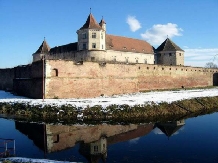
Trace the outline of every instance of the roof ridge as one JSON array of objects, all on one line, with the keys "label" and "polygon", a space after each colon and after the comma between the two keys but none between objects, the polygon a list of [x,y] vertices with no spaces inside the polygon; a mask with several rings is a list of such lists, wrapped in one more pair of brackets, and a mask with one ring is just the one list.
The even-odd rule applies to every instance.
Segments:
[{"label": "roof ridge", "polygon": [[105,34],[107,35],[121,37],[135,40],[143,41],[148,42],[142,39],[134,38],[124,36],[120,36],[111,34]]}]

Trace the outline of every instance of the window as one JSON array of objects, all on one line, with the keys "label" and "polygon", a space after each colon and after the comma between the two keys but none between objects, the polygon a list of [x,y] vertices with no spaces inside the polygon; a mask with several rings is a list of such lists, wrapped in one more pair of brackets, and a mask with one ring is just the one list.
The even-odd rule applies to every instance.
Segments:
[{"label": "window", "polygon": [[136,60],[136,63],[138,63],[138,60]]},{"label": "window", "polygon": [[128,58],[126,58],[126,63],[128,63]]},{"label": "window", "polygon": [[179,56],[181,56],[181,53],[179,53]]},{"label": "window", "polygon": [[91,57],[91,61],[95,61],[95,57]]},{"label": "window", "polygon": [[103,39],[103,33],[101,33],[101,39]]},{"label": "window", "polygon": [[86,50],[86,43],[83,43],[83,50]]},{"label": "window", "polygon": [[171,52],[170,54],[169,52],[169,56],[172,56]]},{"label": "window", "polygon": [[96,33],[92,33],[92,38],[96,38]]},{"label": "window", "polygon": [[102,44],[102,49],[104,49],[104,46]]},{"label": "window", "polygon": [[86,33],[83,33],[82,35],[82,39],[86,39],[87,37],[86,38]]},{"label": "window", "polygon": [[94,152],[98,152],[98,146],[94,146]]},{"label": "window", "polygon": [[92,43],[92,48],[96,48],[96,43]]},{"label": "window", "polygon": [[144,59],[144,63],[147,64],[147,59]]}]

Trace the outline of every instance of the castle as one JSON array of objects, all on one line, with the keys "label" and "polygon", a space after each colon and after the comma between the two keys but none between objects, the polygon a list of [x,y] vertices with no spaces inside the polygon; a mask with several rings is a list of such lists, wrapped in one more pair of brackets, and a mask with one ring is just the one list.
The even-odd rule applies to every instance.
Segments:
[{"label": "castle", "polygon": [[78,38],[78,42],[72,43],[65,45],[57,46],[51,49],[45,39],[37,51],[33,55],[33,62],[41,60],[40,54],[44,54],[45,59],[57,59],[72,60],[76,62],[83,61],[100,62],[104,62],[131,63],[157,64],[170,65],[184,65],[184,51],[178,46],[174,43],[168,38],[155,50],[150,44],[142,40],[106,34],[106,23],[102,17],[100,23],[97,22],[92,14],[90,13],[85,23],[77,32]]},{"label": "castle", "polygon": [[193,87],[218,86],[218,69],[213,69],[184,66],[184,51],[177,45],[168,38],[156,49],[146,42],[142,40],[106,34],[106,24],[103,19],[98,23],[90,12],[85,24],[77,31],[78,38],[78,42],[68,44],[51,48],[45,40],[33,55],[33,60],[32,64],[19,66],[9,69],[0,69],[0,89],[7,90],[12,90],[18,94],[33,98],[82,98],[95,97],[105,95],[110,96],[116,94],[132,93],[150,90],[165,89],[171,89],[189,87]]}]

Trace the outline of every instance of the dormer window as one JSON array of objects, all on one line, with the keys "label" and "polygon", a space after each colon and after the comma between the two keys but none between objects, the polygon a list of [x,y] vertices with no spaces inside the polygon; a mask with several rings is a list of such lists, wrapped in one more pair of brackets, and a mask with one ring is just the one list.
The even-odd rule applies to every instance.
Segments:
[{"label": "dormer window", "polygon": [[101,33],[101,39],[103,39],[103,33]]},{"label": "dormer window", "polygon": [[92,33],[92,38],[96,38],[96,33]]}]

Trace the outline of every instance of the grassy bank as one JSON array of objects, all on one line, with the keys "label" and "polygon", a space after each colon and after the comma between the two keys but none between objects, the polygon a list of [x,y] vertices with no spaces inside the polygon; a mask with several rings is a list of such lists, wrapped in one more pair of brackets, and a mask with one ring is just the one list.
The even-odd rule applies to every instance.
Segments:
[{"label": "grassy bank", "polygon": [[103,109],[102,106],[97,105],[93,107],[81,108],[77,108],[70,105],[63,105],[59,107],[56,107],[48,105],[43,106],[41,105],[32,106],[32,105],[21,103],[15,103],[11,104],[7,103],[0,103],[0,114],[8,116],[13,116],[17,118],[26,120],[31,121],[37,121],[52,122],[63,121],[67,123],[77,123],[79,119],[85,122],[98,123],[99,121],[112,122],[110,123],[123,122],[154,122],[170,120],[175,120],[185,118],[192,117],[203,114],[206,114],[218,111],[218,97],[209,97],[197,98],[179,101],[174,102],[170,104],[165,102],[158,104],[153,103],[144,105],[136,105],[132,107],[125,105],[111,105]]}]

